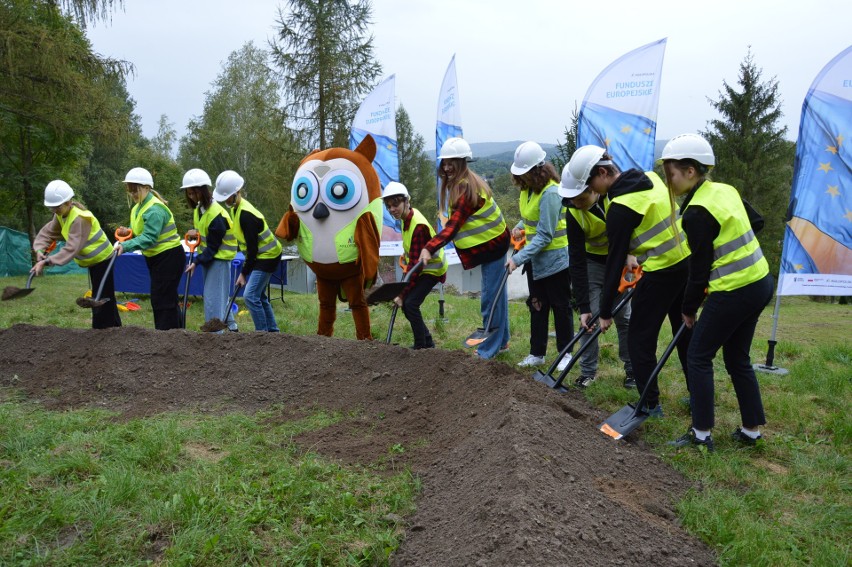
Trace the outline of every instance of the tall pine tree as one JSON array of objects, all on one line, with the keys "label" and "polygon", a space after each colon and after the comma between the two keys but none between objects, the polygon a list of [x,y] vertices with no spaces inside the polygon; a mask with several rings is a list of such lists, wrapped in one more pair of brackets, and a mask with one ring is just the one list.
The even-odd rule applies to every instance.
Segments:
[{"label": "tall pine tree", "polygon": [[333,146],[347,147],[350,126],[363,95],[369,92],[381,72],[381,66],[374,57],[372,36],[368,35],[371,13],[371,3],[367,0],[288,0],[286,9],[279,9],[275,38],[270,43],[273,61],[280,70],[287,100],[287,110],[290,118],[303,134],[306,145],[323,149]]},{"label": "tall pine tree", "polygon": [[720,113],[720,118],[709,121],[707,130],[702,133],[714,149],[716,164],[711,173],[713,180],[732,185],[739,190],[743,198],[755,207],[765,218],[766,226],[759,236],[760,242],[773,270],[777,271],[783,234],[784,220],[792,180],[795,145],[785,139],[787,128],[779,125],[782,115],[777,79],[773,78],[762,82],[762,70],[756,66],[750,49],[741,65],[736,89],[725,82],[717,100],[708,99],[712,106]]}]

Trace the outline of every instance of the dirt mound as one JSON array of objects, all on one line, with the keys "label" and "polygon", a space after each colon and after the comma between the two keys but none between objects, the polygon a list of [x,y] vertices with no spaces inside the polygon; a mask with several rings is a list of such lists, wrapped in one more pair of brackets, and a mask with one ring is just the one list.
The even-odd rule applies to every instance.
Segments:
[{"label": "dirt mound", "polygon": [[462,352],[416,351],[371,342],[253,333],[214,335],[182,331],[157,332],[133,327],[103,330],[74,330],[19,325],[0,332],[0,385],[19,389],[48,408],[107,407],[134,417],[178,409],[217,411],[236,409],[251,412],[277,403],[296,415],[310,409],[360,410],[358,417],[298,438],[305,447],[347,462],[370,463],[386,458],[397,443],[406,449],[393,460],[409,465],[423,480],[423,490],[403,543],[393,558],[396,565],[611,565],[615,564],[714,565],[713,552],[679,528],[672,506],[690,484],[639,444],[611,441],[596,430],[604,416],[577,394],[557,394],[503,363],[481,361]]}]

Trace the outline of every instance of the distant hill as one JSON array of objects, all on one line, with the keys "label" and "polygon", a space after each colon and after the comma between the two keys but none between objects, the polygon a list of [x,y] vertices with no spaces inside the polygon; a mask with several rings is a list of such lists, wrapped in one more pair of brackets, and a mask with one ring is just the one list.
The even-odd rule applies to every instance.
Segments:
[{"label": "distant hill", "polygon": [[[512,162],[515,150],[524,140],[516,140],[518,141],[496,142],[471,143],[471,149],[475,158],[487,158],[503,162]],[[552,156],[555,152],[556,148],[555,144],[546,144],[540,143],[541,147],[547,152],[548,158]],[[427,155],[433,156],[435,151],[434,148],[425,150]]]}]

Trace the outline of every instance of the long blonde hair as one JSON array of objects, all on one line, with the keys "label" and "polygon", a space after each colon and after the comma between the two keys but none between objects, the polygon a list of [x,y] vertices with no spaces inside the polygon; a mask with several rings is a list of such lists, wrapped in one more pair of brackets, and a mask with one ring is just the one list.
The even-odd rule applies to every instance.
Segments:
[{"label": "long blonde hair", "polygon": [[454,207],[462,196],[474,204],[479,202],[480,194],[491,197],[492,191],[487,182],[468,167],[465,158],[447,158],[456,161],[456,175],[451,178],[444,172],[443,168],[440,169],[441,190],[440,195],[440,207],[442,211],[447,210],[448,205]]}]

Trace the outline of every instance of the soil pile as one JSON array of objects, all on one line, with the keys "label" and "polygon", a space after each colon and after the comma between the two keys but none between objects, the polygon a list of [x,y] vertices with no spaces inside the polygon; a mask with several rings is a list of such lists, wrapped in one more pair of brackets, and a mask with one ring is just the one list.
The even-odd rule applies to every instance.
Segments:
[{"label": "soil pile", "polygon": [[578,393],[558,394],[500,362],[484,362],[459,351],[414,351],[373,342],[251,333],[215,335],[183,331],[158,332],[134,327],[104,330],[74,330],[18,325],[0,332],[0,385],[21,390],[48,408],[105,407],[134,417],[179,409],[218,412],[231,409],[251,412],[277,403],[295,415],[311,409],[359,410],[359,416],[297,439],[303,446],[344,462],[368,464],[387,458],[391,447],[399,443],[407,450],[394,456],[395,462],[409,465],[424,482],[416,513],[407,520],[406,540],[392,558],[395,565],[714,565],[713,552],[679,528],[672,505],[691,485],[637,442],[614,442],[596,429],[606,415],[590,406]]}]

